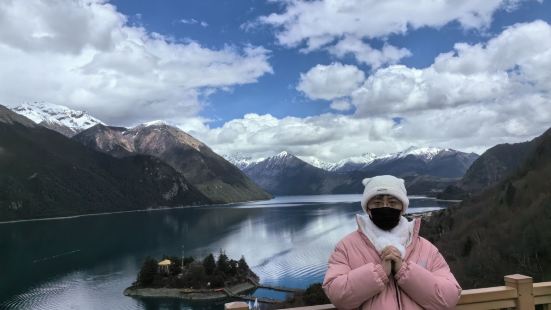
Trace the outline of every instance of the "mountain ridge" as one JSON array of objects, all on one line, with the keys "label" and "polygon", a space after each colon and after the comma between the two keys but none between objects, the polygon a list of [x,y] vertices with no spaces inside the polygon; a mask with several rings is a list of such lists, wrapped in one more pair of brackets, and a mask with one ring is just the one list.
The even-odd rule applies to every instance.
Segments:
[{"label": "mountain ridge", "polygon": [[161,159],[181,173],[205,195],[214,201],[220,203],[227,203],[266,199],[272,197],[255,184],[240,170],[225,160],[206,145],[180,129],[165,123],[151,122],[146,124],[141,124],[129,129],[99,125],[90,128],[74,136],[73,139],[93,149],[118,157],[132,156],[136,154],[155,156]]},{"label": "mountain ridge", "polygon": [[[362,155],[349,157],[335,162],[322,161],[315,157],[309,156],[303,157],[298,155],[297,157],[313,166],[327,171],[336,172],[346,172],[369,169],[369,166],[373,164],[380,164],[398,159],[403,159],[411,155],[416,157],[425,162],[428,162],[436,158],[447,156],[451,154],[463,154],[474,158],[479,156],[474,153],[467,153],[448,148],[444,149],[431,147],[419,147],[411,146],[406,149],[399,152],[383,154],[378,156],[373,153],[363,153]],[[223,156],[235,165],[243,169],[247,168],[250,165],[254,165],[261,161],[279,155],[261,158],[255,158],[242,154],[231,154]]]},{"label": "mountain ridge", "polygon": [[446,186],[456,183],[477,155],[470,154],[448,149],[422,148],[409,148],[405,151],[384,155],[379,158],[375,158],[368,152],[355,167],[342,165],[340,170],[330,171],[315,166],[297,156],[285,151],[273,156],[262,159],[255,159],[243,155],[237,156],[225,155],[231,161],[253,180],[263,188],[274,195],[325,194],[336,194],[357,193],[362,191],[361,181],[363,178],[383,174],[392,174],[404,178],[412,194],[433,196],[442,191]]},{"label": "mountain ridge", "polygon": [[537,145],[537,137],[529,141],[511,144],[509,143],[499,144],[489,149],[476,159],[466,172],[464,176],[458,182],[447,187],[438,197],[444,199],[463,199],[474,195],[498,183],[521,167],[522,164]]}]

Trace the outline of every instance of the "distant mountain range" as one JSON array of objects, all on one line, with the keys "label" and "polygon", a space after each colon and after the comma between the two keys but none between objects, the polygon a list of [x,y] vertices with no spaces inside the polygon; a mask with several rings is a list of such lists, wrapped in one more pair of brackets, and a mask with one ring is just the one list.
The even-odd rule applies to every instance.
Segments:
[{"label": "distant mountain range", "polygon": [[414,175],[427,175],[445,178],[455,178],[462,177],[465,172],[478,157],[476,153],[466,153],[450,149],[443,149],[428,147],[415,147],[413,146],[401,152],[388,154],[373,158],[373,160],[364,164],[353,164],[353,162],[349,162],[342,167],[339,171],[362,171],[371,174],[391,174],[404,177]]},{"label": "distant mountain range", "polygon": [[[461,182],[468,194],[459,207],[433,214],[421,227],[421,234],[435,243],[448,262],[452,271],[464,289],[502,285],[503,275],[520,273],[534,278],[534,282],[549,281],[551,274],[551,223],[551,128],[539,137],[524,143],[498,145],[485,152],[472,166]],[[480,190],[470,191],[476,185],[482,186]]]},{"label": "distant mountain range", "polygon": [[[329,173],[326,171],[311,165],[307,163],[295,156],[287,152],[282,152],[274,156],[261,160],[254,160],[247,162],[242,160],[234,163],[239,168],[255,182],[260,186],[272,194],[277,195],[305,195],[330,193],[332,189],[324,186],[325,181]],[[225,158],[233,160],[230,156]]]},{"label": "distant mountain range", "polygon": [[228,155],[224,157],[238,167],[263,188],[275,195],[311,194],[356,193],[361,191],[361,178],[382,174],[392,174],[406,179],[407,185],[411,185],[412,194],[433,194],[443,190],[446,186],[454,183],[462,176],[478,155],[471,153],[465,153],[449,149],[425,148],[411,147],[402,152],[378,156],[368,153],[358,157],[354,157],[334,163],[330,163],[313,160],[306,161],[285,151],[271,157],[256,159],[241,155]]},{"label": "distant mountain range", "polygon": [[[462,176],[478,155],[473,153],[465,153],[449,149],[427,148],[410,147],[404,151],[380,156],[368,152],[363,155],[342,160],[336,163],[323,162],[315,159],[302,159],[287,152],[282,152],[272,157],[256,159],[242,154],[232,155],[226,155],[225,158],[241,169],[258,184],[271,193],[279,195],[302,194],[354,193],[361,190],[361,184],[355,186],[354,182],[365,177],[381,174],[391,174],[402,177],[416,184],[416,190],[426,193],[430,186],[432,190],[443,190],[443,184],[449,184],[453,183]],[[422,182],[420,182],[420,176],[424,176]]]},{"label": "distant mountain range", "polygon": [[[385,154],[378,156],[372,153],[365,153],[361,155],[344,159],[337,162],[325,162],[315,158],[310,157],[298,158],[314,167],[327,171],[334,172],[341,172],[364,171],[368,172],[385,171],[391,171],[396,174],[405,175],[409,173],[416,174],[422,174],[453,178],[462,177],[467,169],[479,156],[474,153],[466,153],[450,149],[443,149],[431,147],[418,147],[412,146],[401,152]],[[224,155],[224,157],[242,170],[246,170],[256,165],[265,160],[280,157],[286,154],[293,155],[285,151],[270,158],[255,158],[241,154],[236,154]]]}]

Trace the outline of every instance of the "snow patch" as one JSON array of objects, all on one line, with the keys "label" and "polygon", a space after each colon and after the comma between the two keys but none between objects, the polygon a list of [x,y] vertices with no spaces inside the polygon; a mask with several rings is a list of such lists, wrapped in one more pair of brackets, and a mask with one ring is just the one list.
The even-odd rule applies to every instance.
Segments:
[{"label": "snow patch", "polygon": [[241,170],[245,169],[266,159],[264,158],[253,158],[250,156],[245,155],[240,153],[237,153],[233,154],[228,154],[222,155],[222,157],[237,167]]},{"label": "snow patch", "polygon": [[166,121],[160,120],[155,120],[151,121],[143,123],[143,126],[147,127],[152,126],[156,126],[169,125]]},{"label": "snow patch", "polygon": [[84,111],[74,110],[64,106],[46,102],[35,102],[31,103],[25,103],[11,109],[15,112],[30,119],[37,124],[44,122],[50,124],[69,128],[71,130],[76,133],[80,132],[98,124],[106,125],[98,119],[91,116]]}]

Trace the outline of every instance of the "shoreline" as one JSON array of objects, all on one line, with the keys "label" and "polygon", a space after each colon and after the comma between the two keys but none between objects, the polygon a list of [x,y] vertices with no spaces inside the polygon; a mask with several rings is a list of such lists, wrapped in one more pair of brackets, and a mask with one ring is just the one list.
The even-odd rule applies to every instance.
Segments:
[{"label": "shoreline", "polygon": [[[248,201],[219,204],[186,205],[180,206],[151,208],[109,212],[88,213],[75,215],[53,217],[22,219],[18,220],[0,221],[0,225],[7,224],[12,224],[28,222],[43,221],[50,221],[70,219],[74,219],[84,217],[98,216],[118,214],[141,212],[161,211],[181,209],[208,207],[215,207],[249,203],[253,202],[268,201],[278,197],[306,196],[304,195],[290,195],[288,196],[275,196],[269,199],[261,200],[252,200]],[[463,200],[449,200],[439,199],[435,197],[417,195],[413,195],[408,198],[411,199],[433,199],[437,201],[460,203]],[[355,194],[334,194],[337,195],[357,195]],[[323,196],[321,195],[305,195],[308,196]]]},{"label": "shoreline", "polygon": [[22,219],[18,220],[0,221],[0,225],[5,224],[10,224],[26,222],[45,221],[63,220],[68,219],[73,219],[83,217],[99,216],[108,215],[129,213],[142,212],[159,211],[163,211],[177,209],[184,209],[204,207],[211,207],[224,206],[243,203],[247,203],[261,201],[266,201],[264,200],[252,200],[248,201],[216,204],[189,205],[176,206],[172,207],[161,207],[141,209],[137,209],[121,211],[107,212],[90,213],[74,215],[53,217],[39,218]]},{"label": "shoreline", "polygon": [[3,224],[9,224],[25,222],[44,221],[51,221],[58,220],[71,219],[83,217],[99,216],[106,215],[119,214],[139,212],[144,212],[165,210],[190,208],[206,206],[204,205],[184,205],[186,206],[168,207],[150,208],[144,209],[140,209],[121,211],[108,212],[90,213],[76,215],[62,216],[56,217],[36,218],[16,220],[4,221],[0,221],[0,225]]},{"label": "shoreline", "polygon": [[148,297],[165,298],[177,298],[189,301],[214,301],[234,298],[238,295],[257,288],[258,286],[249,282],[237,284],[227,287],[217,289],[203,290],[190,289],[168,288],[141,288],[129,287],[124,290],[123,295],[131,297],[143,297],[150,298]]}]

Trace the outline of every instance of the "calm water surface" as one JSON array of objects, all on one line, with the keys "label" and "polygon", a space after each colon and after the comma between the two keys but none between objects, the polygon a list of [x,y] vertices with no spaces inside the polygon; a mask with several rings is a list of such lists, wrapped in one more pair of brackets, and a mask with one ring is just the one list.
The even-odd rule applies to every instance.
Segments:
[{"label": "calm water surface", "polygon": [[[0,224],[0,308],[5,309],[223,309],[223,302],[215,304],[189,304],[179,300],[163,299],[141,299],[126,297],[121,293],[136,279],[137,273],[145,257],[150,256],[158,259],[165,255],[191,255],[201,259],[209,253],[217,253],[223,248],[230,258],[239,259],[242,254],[263,283],[291,287],[306,288],[309,284],[322,281],[328,258],[335,245],[343,236],[356,229],[354,214],[362,212],[359,203],[361,195],[322,195],[318,196],[287,196],[259,202],[210,207],[201,207],[102,215],[53,220]],[[410,212],[448,207],[450,203],[418,197],[411,197]],[[281,298],[280,293],[259,289],[255,294],[261,296]]]}]

